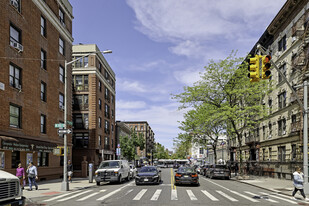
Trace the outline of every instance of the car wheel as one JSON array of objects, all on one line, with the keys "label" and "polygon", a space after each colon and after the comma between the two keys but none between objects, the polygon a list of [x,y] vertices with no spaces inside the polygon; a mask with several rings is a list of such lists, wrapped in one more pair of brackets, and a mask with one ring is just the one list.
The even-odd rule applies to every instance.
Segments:
[{"label": "car wheel", "polygon": [[96,182],[96,185],[99,186],[100,186],[100,182]]},{"label": "car wheel", "polygon": [[122,183],[122,179],[121,174],[118,179],[118,183],[121,184]]},{"label": "car wheel", "polygon": [[130,174],[128,172],[126,179],[126,181],[129,181],[130,179]]}]

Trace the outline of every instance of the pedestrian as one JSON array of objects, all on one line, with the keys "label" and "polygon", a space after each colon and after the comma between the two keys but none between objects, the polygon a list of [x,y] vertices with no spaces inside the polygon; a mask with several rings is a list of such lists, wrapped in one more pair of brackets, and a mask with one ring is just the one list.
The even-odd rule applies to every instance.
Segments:
[{"label": "pedestrian", "polygon": [[73,170],[73,166],[70,160],[69,159],[67,168],[68,174],[68,181],[72,182]]},{"label": "pedestrian", "polygon": [[235,175],[236,177],[238,172],[239,166],[238,168],[238,163],[236,161],[235,168]]},{"label": "pedestrian", "polygon": [[24,189],[25,172],[24,167],[23,169],[21,162],[20,164],[19,162],[18,167],[16,170],[16,175],[19,179],[20,183],[22,189]]},{"label": "pedestrian", "polygon": [[301,194],[306,201],[309,201],[309,198],[306,198],[303,188],[304,188],[303,182],[304,184],[304,175],[301,171],[301,168],[298,166],[296,166],[295,171],[293,174],[293,180],[294,190],[292,194],[294,200],[297,200],[294,196],[298,190],[299,190]]},{"label": "pedestrian", "polygon": [[38,190],[38,186],[36,182],[36,179],[38,179],[37,169],[36,166],[33,165],[33,162],[30,162],[27,170],[29,185],[30,191],[32,190],[32,186],[33,184],[36,188],[36,190]]}]

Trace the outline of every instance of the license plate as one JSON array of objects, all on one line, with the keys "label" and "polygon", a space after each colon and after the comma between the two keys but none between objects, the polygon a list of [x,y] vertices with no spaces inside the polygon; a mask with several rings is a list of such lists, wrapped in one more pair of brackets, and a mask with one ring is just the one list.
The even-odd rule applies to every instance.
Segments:
[{"label": "license plate", "polygon": [[144,181],[148,181],[148,179],[144,179]]},{"label": "license plate", "polygon": [[185,178],[190,177],[188,175],[184,175]]}]

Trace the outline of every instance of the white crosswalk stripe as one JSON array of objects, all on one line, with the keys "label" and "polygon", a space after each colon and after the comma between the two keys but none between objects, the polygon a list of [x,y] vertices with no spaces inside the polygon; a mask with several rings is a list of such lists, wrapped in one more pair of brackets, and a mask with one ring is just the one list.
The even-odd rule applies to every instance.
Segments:
[{"label": "white crosswalk stripe", "polygon": [[72,192],[60,195],[46,200],[43,201],[46,202],[47,202],[59,199],[63,197],[65,197],[69,195],[75,194],[76,193],[81,191],[75,191],[73,192]]},{"label": "white crosswalk stripe", "polygon": [[111,196],[117,193],[123,189],[124,188],[133,184],[134,183],[131,183],[127,184],[109,193],[100,198],[97,199],[97,201],[101,201],[106,199]]},{"label": "white crosswalk stripe", "polygon": [[273,197],[274,198],[275,198],[288,202],[292,204],[299,204],[291,200],[286,199],[281,197],[278,197],[278,195],[274,195],[265,193],[264,192],[260,192],[261,194]]},{"label": "white crosswalk stripe", "polygon": [[56,201],[61,202],[74,198],[83,194],[85,194],[92,191],[93,190],[86,190],[88,191],[84,191],[71,196],[63,199],[58,200]]},{"label": "white crosswalk stripe", "polygon": [[205,194],[207,197],[213,201],[220,201],[208,192],[205,190],[201,190],[201,192]]},{"label": "white crosswalk stripe", "polygon": [[174,188],[171,192],[171,200],[178,200],[177,194],[177,190],[174,190]]},{"label": "white crosswalk stripe", "polygon": [[233,202],[235,202],[239,200],[235,199],[232,197],[228,195],[221,191],[216,190],[217,194],[218,192],[219,194]]},{"label": "white crosswalk stripe", "polygon": [[140,200],[145,193],[146,193],[147,189],[143,189],[132,199],[135,200]]},{"label": "white crosswalk stripe", "polygon": [[193,194],[192,190],[186,190],[188,195],[190,198],[190,199],[194,201],[194,200],[198,200],[194,194]]},{"label": "white crosswalk stripe", "polygon": [[[243,191],[246,193],[253,196],[260,196],[258,194],[254,194],[254,193],[247,191]],[[269,199],[264,199],[263,197],[264,200],[275,203],[279,203],[280,202],[267,198]]]},{"label": "white crosswalk stripe", "polygon": [[[100,193],[98,192],[94,192],[96,193],[93,193],[80,199],[76,200],[77,201],[83,201],[90,198],[91,197],[95,196],[96,195]],[[107,190],[102,190],[99,192],[104,192]]]},{"label": "white crosswalk stripe", "polygon": [[157,201],[162,191],[162,189],[157,189],[153,196],[152,196],[151,200],[153,201]]},{"label": "white crosswalk stripe", "polygon": [[246,199],[247,199],[252,202],[259,202],[259,201],[254,199],[251,197],[246,196],[235,191],[231,191],[233,190],[229,191],[231,192]]}]

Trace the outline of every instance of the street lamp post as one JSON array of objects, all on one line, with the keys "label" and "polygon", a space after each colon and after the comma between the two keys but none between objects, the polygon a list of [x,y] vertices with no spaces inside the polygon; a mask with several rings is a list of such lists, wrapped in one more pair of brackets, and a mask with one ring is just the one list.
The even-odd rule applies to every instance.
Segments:
[{"label": "street lamp post", "polygon": [[[65,74],[65,80],[64,97],[64,128],[66,131],[67,117],[67,66],[87,56],[99,53],[104,53],[102,54],[108,53],[112,53],[112,51],[111,50],[107,50],[105,51],[99,51],[97,52],[89,53],[78,58],[69,62],[68,63],[65,59],[65,66],[64,70]],[[61,190],[64,191],[69,191],[69,185],[67,177],[67,136],[65,132],[64,137],[64,155],[63,174],[63,181],[61,185]]]}]

